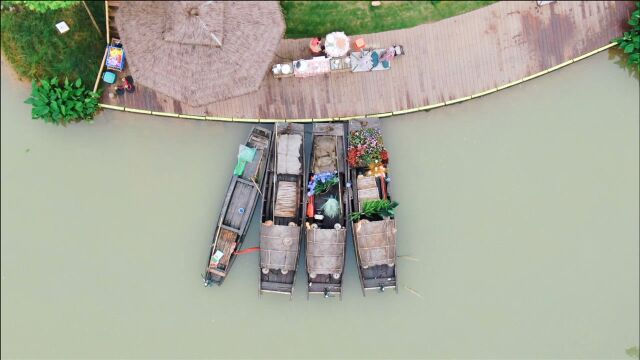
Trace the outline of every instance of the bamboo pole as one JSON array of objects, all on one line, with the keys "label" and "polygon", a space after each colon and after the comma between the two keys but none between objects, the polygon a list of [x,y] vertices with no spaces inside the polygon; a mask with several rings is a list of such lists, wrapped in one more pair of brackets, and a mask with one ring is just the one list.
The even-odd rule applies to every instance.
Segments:
[{"label": "bamboo pole", "polygon": [[102,38],[103,35],[94,17],[86,3],[86,1],[82,1],[82,3],[88,14],[94,26]]},{"label": "bamboo pole", "polygon": [[110,42],[110,33],[109,26],[110,28],[109,21],[109,14],[108,1],[105,1],[105,16],[106,34],[106,43],[109,44]]},{"label": "bamboo pole", "polygon": [[106,60],[107,54],[108,49],[105,48],[105,50],[103,58],[97,75],[93,90],[93,92],[97,92],[99,84],[101,74]]}]

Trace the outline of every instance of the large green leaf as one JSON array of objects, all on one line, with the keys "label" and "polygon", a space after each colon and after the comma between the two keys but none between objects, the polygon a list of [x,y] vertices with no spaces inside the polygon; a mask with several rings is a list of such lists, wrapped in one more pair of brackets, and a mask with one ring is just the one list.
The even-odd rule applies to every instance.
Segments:
[{"label": "large green leaf", "polygon": [[32,106],[32,116],[34,119],[39,118],[43,119],[46,123],[53,123],[66,126],[70,121],[91,120],[98,109],[98,105],[97,107],[100,92],[94,92],[85,88],[80,79],[70,82],[66,77],[62,85],[55,77],[49,80],[43,79],[39,84],[32,82],[32,96],[24,101]]},{"label": "large green leaf", "polygon": [[633,43],[628,43],[624,48],[624,53],[632,53],[635,47]]},{"label": "large green leaf", "polygon": [[44,115],[49,113],[50,110],[49,107],[45,106],[41,106],[37,107],[34,107],[33,109],[36,114],[40,117]]}]

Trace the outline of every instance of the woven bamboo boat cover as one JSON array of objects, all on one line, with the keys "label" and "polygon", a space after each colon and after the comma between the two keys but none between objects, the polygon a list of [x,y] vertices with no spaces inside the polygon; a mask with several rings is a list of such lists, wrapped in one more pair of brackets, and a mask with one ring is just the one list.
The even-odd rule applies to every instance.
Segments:
[{"label": "woven bamboo boat cover", "polygon": [[277,174],[285,174],[298,175],[302,174],[302,165],[300,159],[300,151],[302,144],[302,136],[299,134],[292,134],[280,135],[278,139],[277,160]]},{"label": "woven bamboo boat cover", "polygon": [[344,228],[338,230],[332,229],[316,229],[307,229],[307,246],[306,250],[307,260],[307,269],[309,273],[322,274],[326,275],[333,274],[340,274],[343,270],[345,242],[346,236],[346,229]]},{"label": "woven bamboo boat cover", "polygon": [[262,268],[278,270],[295,270],[297,265],[297,257],[299,249],[299,245],[300,227],[294,226],[273,225],[269,226],[262,223],[260,235],[260,263]]},{"label": "woven bamboo boat cover", "polygon": [[355,224],[357,242],[360,265],[364,267],[379,265],[391,265],[395,263],[396,251],[396,225],[393,219],[378,221],[361,221]]}]

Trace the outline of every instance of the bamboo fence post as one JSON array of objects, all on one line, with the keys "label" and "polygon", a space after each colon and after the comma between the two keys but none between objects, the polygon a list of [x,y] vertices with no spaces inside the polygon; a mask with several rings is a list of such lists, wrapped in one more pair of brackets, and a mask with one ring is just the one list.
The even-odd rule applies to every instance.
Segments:
[{"label": "bamboo fence post", "polygon": [[102,38],[103,35],[96,21],[86,3],[86,1],[82,1],[82,3],[88,14],[94,26],[99,33]]}]

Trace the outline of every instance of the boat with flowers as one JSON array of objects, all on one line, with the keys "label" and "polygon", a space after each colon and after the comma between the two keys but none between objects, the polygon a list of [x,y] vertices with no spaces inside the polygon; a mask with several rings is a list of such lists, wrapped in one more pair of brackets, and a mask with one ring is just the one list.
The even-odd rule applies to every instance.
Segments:
[{"label": "boat with flowers", "polygon": [[304,125],[292,123],[275,123],[273,145],[264,184],[260,236],[260,294],[265,293],[287,294],[291,297],[293,293],[302,235],[304,227],[306,194],[304,140]]},{"label": "boat with flowers", "polygon": [[381,127],[381,122],[379,118],[364,118],[350,121],[349,127],[347,155],[348,173],[348,180],[351,185],[349,193],[349,204],[351,228],[362,291],[366,297],[366,290],[376,290],[383,291],[388,288],[393,288],[397,291],[396,234],[395,209],[399,204],[392,200],[389,189],[389,177],[387,169],[388,161],[388,153],[384,146]]},{"label": "boat with flowers", "polygon": [[204,285],[208,286],[215,283],[221,285],[227,276],[236,257],[241,247],[247,232],[248,226],[254,212],[260,190],[262,186],[270,152],[272,132],[268,129],[254,125],[245,144],[239,147],[237,164],[233,172],[215,230],[206,265],[205,273],[203,275]]},{"label": "boat with flowers", "polygon": [[344,124],[338,123],[321,124],[316,123],[313,127],[311,162],[307,179],[308,185],[306,212],[306,262],[308,282],[308,294],[321,294],[327,297],[338,295],[342,299],[342,283],[345,258],[347,232],[346,185],[345,141]]}]

